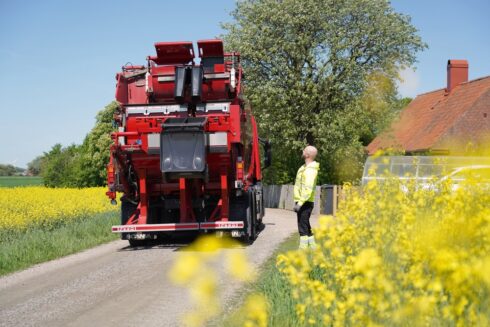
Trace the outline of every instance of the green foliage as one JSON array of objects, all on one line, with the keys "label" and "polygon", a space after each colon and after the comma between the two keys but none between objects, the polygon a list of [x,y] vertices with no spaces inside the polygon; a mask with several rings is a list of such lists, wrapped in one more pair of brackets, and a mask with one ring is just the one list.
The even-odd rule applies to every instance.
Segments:
[{"label": "green foliage", "polygon": [[[232,13],[235,22],[222,24],[228,32],[224,37],[227,48],[241,52],[245,75],[246,95],[253,107],[259,122],[262,136],[271,138],[277,153],[275,167],[280,168],[288,167],[280,173],[268,172],[266,176],[268,182],[293,181],[296,167],[289,167],[292,162],[286,155],[300,156],[302,148],[308,144],[315,145],[319,150],[319,158],[322,168],[320,182],[338,182],[354,178],[359,171],[339,174],[335,171],[345,162],[350,162],[352,167],[356,167],[362,153],[362,146],[386,125],[386,120],[393,115],[383,115],[394,107],[391,103],[396,100],[396,88],[393,82],[400,68],[414,64],[416,53],[425,47],[407,16],[394,12],[388,1],[380,0],[301,0],[245,0],[237,2],[237,7]],[[370,86],[381,91],[369,100],[366,91]],[[372,76],[384,76],[388,82],[379,77]],[[383,105],[373,104],[379,100]],[[353,155],[349,158],[343,158],[344,155]],[[365,108],[370,105],[371,111]],[[287,176],[280,175],[285,171]]]},{"label": "green foliage", "polygon": [[83,187],[90,186],[101,186],[106,184],[106,167],[109,162],[110,153],[109,152],[110,146],[112,142],[110,135],[111,132],[115,131],[113,124],[113,115],[117,107],[117,102],[112,102],[96,115],[96,124],[89,134],[86,137],[82,146],[83,150],[81,166],[81,176],[79,186]]},{"label": "green foliage", "polygon": [[294,183],[294,178],[298,169],[303,163],[301,159],[302,152],[291,148],[283,147],[279,144],[272,143],[272,162],[271,166],[263,171],[263,176],[265,184],[278,184],[278,185]]},{"label": "green foliage", "polygon": [[82,145],[71,145],[67,147],[62,147],[61,144],[56,144],[49,152],[45,153],[41,161],[41,174],[44,180],[45,185],[49,187],[82,187],[101,186],[105,184],[105,170],[109,160],[109,150],[111,142],[110,133],[115,130],[112,124],[113,114],[117,107],[116,102],[112,102],[97,114],[95,126],[85,138]]},{"label": "green foliage", "polygon": [[44,158],[41,169],[44,182],[47,187],[77,187],[77,179],[80,173],[80,169],[81,147],[74,144],[63,148],[61,144],[55,144],[50,151],[44,154]]},{"label": "green foliage", "polygon": [[366,84],[364,92],[357,99],[359,109],[362,113],[363,123],[358,125],[361,144],[367,146],[371,141],[377,135],[389,126],[392,121],[398,114],[406,100],[398,100],[395,82],[391,77],[379,71],[377,71],[368,75],[366,79]]},{"label": "green foliage", "polygon": [[33,176],[37,176],[40,175],[41,171],[41,167],[43,158],[43,156],[38,156],[27,164],[27,169],[29,174]]},{"label": "green foliage", "polygon": [[24,172],[24,169],[17,167],[14,166],[10,164],[6,165],[4,164],[0,164],[0,176],[12,176],[19,175]]}]

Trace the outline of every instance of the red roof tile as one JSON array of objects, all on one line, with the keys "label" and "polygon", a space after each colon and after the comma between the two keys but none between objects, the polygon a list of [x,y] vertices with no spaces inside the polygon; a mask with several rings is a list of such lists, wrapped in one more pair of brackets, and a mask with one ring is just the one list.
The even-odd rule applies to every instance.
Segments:
[{"label": "red roof tile", "polygon": [[402,111],[398,120],[392,124],[391,128],[374,139],[366,148],[371,155],[379,149],[388,148],[398,148],[410,152],[423,151],[432,149],[446,139],[450,138],[456,131],[462,135],[476,135],[475,122],[479,129],[490,131],[490,117],[486,118],[486,113],[490,114],[490,101],[477,101],[482,97],[486,98],[490,97],[490,76],[459,84],[449,93],[442,89],[419,95]]}]

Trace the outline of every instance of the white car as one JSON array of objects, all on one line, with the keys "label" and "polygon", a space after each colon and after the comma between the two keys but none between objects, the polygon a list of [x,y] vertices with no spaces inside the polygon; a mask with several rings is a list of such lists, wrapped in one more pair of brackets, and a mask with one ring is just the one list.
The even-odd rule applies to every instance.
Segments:
[{"label": "white car", "polygon": [[452,184],[452,189],[456,190],[463,181],[471,177],[482,183],[490,185],[490,157],[460,157],[438,156],[379,156],[377,157],[369,157],[366,161],[362,181],[362,185],[366,185],[369,181],[374,180],[382,183],[388,179],[397,178],[401,183],[401,189],[407,194],[410,190],[410,184],[414,185],[415,189],[436,190],[440,189],[441,184],[448,182]]},{"label": "white car", "polygon": [[479,183],[486,186],[490,186],[490,165],[473,165],[469,166],[461,167],[455,169],[449,174],[445,176],[440,179],[439,184],[449,180],[452,184],[452,189],[455,190],[459,188],[461,183],[469,178],[474,179]]}]

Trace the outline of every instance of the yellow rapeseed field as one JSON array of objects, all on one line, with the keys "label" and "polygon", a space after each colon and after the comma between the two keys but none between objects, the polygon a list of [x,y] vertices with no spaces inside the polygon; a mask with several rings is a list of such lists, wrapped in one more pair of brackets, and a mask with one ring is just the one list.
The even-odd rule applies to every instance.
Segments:
[{"label": "yellow rapeseed field", "polygon": [[111,206],[105,195],[105,188],[86,188],[82,189],[62,188],[28,187],[19,187],[17,188],[0,188],[0,230],[10,229],[19,230],[25,229],[34,225],[40,225],[45,226],[80,217],[98,213],[118,210],[117,206]]},{"label": "yellow rapeseed field", "polygon": [[[400,181],[396,178],[386,178],[381,183],[373,181],[363,188],[345,187],[344,199],[336,216],[322,216],[315,231],[318,248],[292,251],[278,255],[275,262],[280,274],[286,282],[286,289],[276,280],[277,285],[268,285],[266,294],[251,293],[245,300],[239,311],[244,326],[265,326],[271,321],[293,322],[296,318],[301,326],[490,326],[490,182],[470,176],[456,187],[450,179],[433,179],[421,186],[413,180]],[[232,246],[231,241],[207,237],[197,241],[189,250],[181,253],[170,273],[171,278],[176,284],[188,287],[196,308],[185,317],[184,326],[201,326],[220,314],[218,271],[214,263],[223,259],[229,275],[240,281],[253,281],[254,274],[243,255],[231,252],[220,255],[218,249]],[[274,302],[281,302],[282,307],[275,311],[287,315],[285,319],[270,320],[270,310]],[[290,308],[291,298],[294,312],[289,312]]]},{"label": "yellow rapeseed field", "polygon": [[398,326],[490,326],[490,191],[489,184],[470,179],[456,189],[451,186],[451,181],[433,181],[433,187],[421,188],[409,183],[403,185],[398,180],[392,179],[379,184],[375,181],[371,182],[362,190],[347,187],[346,199],[336,217],[322,217],[315,233],[319,246],[316,250],[293,251],[277,256],[277,266],[289,283],[296,306],[296,315],[305,325],[318,326]]}]

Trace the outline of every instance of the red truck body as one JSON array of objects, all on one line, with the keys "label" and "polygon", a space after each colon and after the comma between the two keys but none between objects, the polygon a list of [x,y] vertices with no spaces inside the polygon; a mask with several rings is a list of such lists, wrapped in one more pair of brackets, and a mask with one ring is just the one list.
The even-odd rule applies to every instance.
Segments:
[{"label": "red truck body", "polygon": [[242,71],[239,53],[224,53],[222,40],[213,39],[197,41],[199,63],[195,63],[193,44],[189,42],[161,42],[155,44],[156,55],[147,57],[147,66],[124,66],[117,75],[116,100],[120,106],[114,117],[119,130],[112,134],[113,144],[110,149],[110,161],[107,168],[108,178],[108,196],[115,204],[116,192],[122,192],[121,203],[121,225],[113,226],[112,232],[119,233],[133,245],[169,232],[183,231],[216,230],[231,231],[233,235],[253,240],[264,214],[262,186],[260,143],[264,145],[266,156],[265,165],[270,164],[270,144],[258,137],[256,123],[250,108],[242,98]]}]

